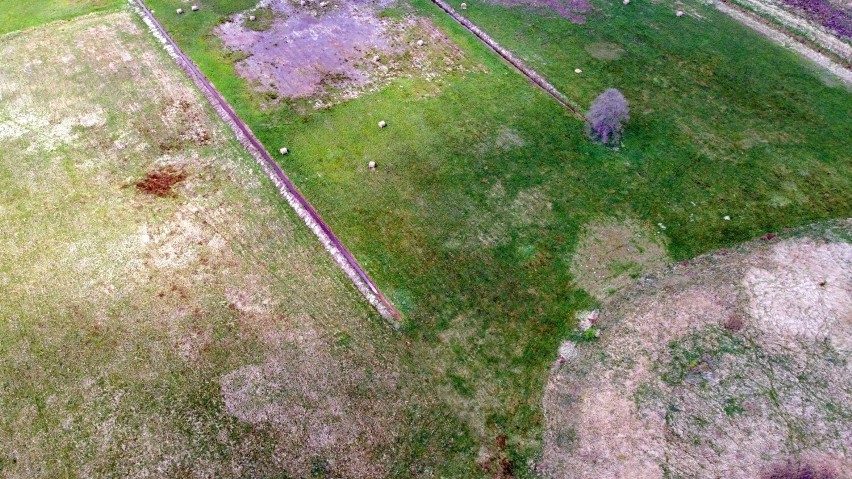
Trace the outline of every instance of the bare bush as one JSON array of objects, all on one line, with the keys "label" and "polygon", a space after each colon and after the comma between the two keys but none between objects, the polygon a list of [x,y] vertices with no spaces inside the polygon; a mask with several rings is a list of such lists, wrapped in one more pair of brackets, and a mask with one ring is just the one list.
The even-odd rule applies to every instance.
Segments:
[{"label": "bare bush", "polygon": [[604,144],[614,144],[620,140],[623,132],[623,125],[629,118],[629,108],[627,100],[618,89],[610,88],[605,91],[596,98],[588,112],[588,133],[594,139]]}]

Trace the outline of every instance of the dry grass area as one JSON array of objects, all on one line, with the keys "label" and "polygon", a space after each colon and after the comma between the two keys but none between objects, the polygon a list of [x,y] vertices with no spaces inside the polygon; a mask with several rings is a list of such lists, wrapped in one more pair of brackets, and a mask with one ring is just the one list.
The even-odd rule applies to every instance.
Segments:
[{"label": "dry grass area", "polygon": [[0,39],[0,254],[0,473],[4,477],[245,477],[324,474],[328,477],[384,477],[400,421],[393,417],[402,394],[395,338],[340,272],[322,248],[293,215],[225,127],[143,27],[129,12],[119,12],[33,29]]},{"label": "dry grass area", "polygon": [[555,364],[543,399],[547,426],[542,471],[553,477],[661,478],[666,477],[714,478],[851,477],[852,461],[848,451],[852,440],[852,362],[852,222],[847,220],[785,235],[784,240],[769,236],[731,251],[719,251],[667,269],[606,302],[594,327],[600,330],[599,338],[563,348],[571,353]]},{"label": "dry grass area", "polygon": [[584,227],[571,263],[571,272],[579,286],[597,298],[603,299],[628,286],[634,282],[644,273],[661,267],[668,262],[664,236],[633,219],[604,218],[590,223]]}]

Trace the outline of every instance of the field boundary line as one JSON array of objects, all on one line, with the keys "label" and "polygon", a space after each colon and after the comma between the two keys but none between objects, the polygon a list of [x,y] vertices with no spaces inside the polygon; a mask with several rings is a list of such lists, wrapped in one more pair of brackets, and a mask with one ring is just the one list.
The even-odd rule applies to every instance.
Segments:
[{"label": "field boundary line", "polygon": [[443,0],[433,0],[431,1],[453,18],[457,22],[525,76],[534,84],[547,93],[574,114],[578,119],[588,123],[588,118],[582,113],[582,108],[575,104],[565,95],[549,82],[543,76],[527,65],[510,51],[502,46],[482,29],[462,15]]},{"label": "field boundary line", "polygon": [[229,127],[297,214],[317,237],[339,266],[374,308],[395,327],[399,327],[402,316],[389,300],[384,296],[366,272],[323,220],[307,199],[301,194],[292,182],[230,105],[189,57],[184,53],[151,12],[142,0],[128,0],[132,8],[141,18],[172,59],[177,63],[201,92],[220,117]]},{"label": "field boundary line", "polygon": [[715,8],[744,25],[759,33],[774,43],[791,50],[810,61],[834,74],[848,85],[852,85],[852,70],[820,51],[821,47],[816,46],[811,41],[777,26],[764,17],[728,0],[719,0],[714,2]]}]

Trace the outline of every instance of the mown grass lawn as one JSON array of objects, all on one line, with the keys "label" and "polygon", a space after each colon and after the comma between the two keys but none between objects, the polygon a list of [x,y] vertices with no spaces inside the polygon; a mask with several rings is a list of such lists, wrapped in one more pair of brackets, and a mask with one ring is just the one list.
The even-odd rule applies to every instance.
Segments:
[{"label": "mown grass lawn", "polygon": [[[584,26],[532,11],[468,2],[470,17],[548,76],[563,91],[585,106],[605,87],[618,86],[630,100],[633,114],[623,146],[613,150],[589,143],[581,124],[425,0],[401,8],[431,18],[462,48],[471,64],[483,65],[485,71],[446,76],[434,82],[412,79],[397,80],[390,87],[329,109],[299,113],[296,108],[262,109],[263,98],[233,72],[234,55],[225,52],[210,30],[226,16],[254,3],[212,1],[199,14],[180,16],[170,14],[180,1],[151,0],[161,21],[231,102],[271,152],[286,144],[292,152],[280,164],[406,316],[405,332],[414,342],[413,360],[427,367],[439,383],[434,394],[445,402],[444,418],[461,418],[470,440],[462,443],[469,465],[445,463],[436,470],[474,473],[473,460],[479,445],[492,449],[496,437],[506,434],[518,474],[539,449],[541,390],[558,343],[574,325],[574,313],[597,302],[574,284],[569,269],[578,234],[585,223],[603,217],[637,218],[667,238],[670,257],[680,259],[782,228],[852,213],[850,142],[852,96],[844,88],[826,85],[814,70],[790,54],[709,9],[698,7],[707,20],[676,19],[670,6],[649,4],[630,10],[600,2]],[[600,42],[616,43],[625,51],[618,60],[593,62],[585,47]],[[442,444],[427,434],[412,432],[424,450],[412,452],[412,465],[429,453],[440,457]],[[376,173],[366,169],[370,159],[380,164]],[[388,129],[376,129],[378,120],[387,120]],[[505,137],[513,138],[511,147],[501,147]]]}]

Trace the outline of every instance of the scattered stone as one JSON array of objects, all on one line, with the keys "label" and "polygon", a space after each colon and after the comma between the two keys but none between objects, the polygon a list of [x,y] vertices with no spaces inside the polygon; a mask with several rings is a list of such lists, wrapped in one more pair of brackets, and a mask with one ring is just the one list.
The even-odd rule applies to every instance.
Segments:
[{"label": "scattered stone", "polygon": [[368,167],[372,170],[375,170],[376,168],[376,163],[375,161],[371,161],[368,163]]},{"label": "scattered stone", "polygon": [[387,125],[387,123],[383,120],[378,123],[379,128],[385,128]]},{"label": "scattered stone", "polygon": [[176,11],[177,14],[179,15],[184,13],[184,10],[181,8],[177,8]]},{"label": "scattered stone", "polygon": [[192,5],[191,8],[192,11],[198,11],[199,9],[200,8],[196,5]]},{"label": "scattered stone", "polygon": [[416,46],[422,46],[424,45],[424,41],[422,40],[418,40],[416,44],[418,45]]},{"label": "scattered stone", "polygon": [[722,218],[726,221],[730,221],[731,219],[731,217],[727,215]]},{"label": "scattered stone", "polygon": [[460,8],[463,10],[467,10],[467,4],[465,3],[461,3]]},{"label": "scattered stone", "polygon": [[581,331],[586,331],[596,324],[600,313],[600,311],[596,309],[591,311],[581,311],[577,314],[578,322],[578,326]]},{"label": "scattered stone", "polygon": [[582,69],[578,68],[575,68],[574,72],[578,74],[581,73],[582,73]]},{"label": "scattered stone", "polygon": [[685,13],[681,10],[679,10],[676,12],[676,16],[678,17],[682,17],[684,14]]},{"label": "scattered stone", "polygon": [[279,151],[281,155],[287,155],[289,152],[288,148],[284,147],[281,147]]}]

